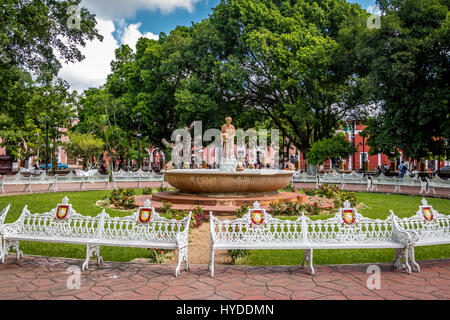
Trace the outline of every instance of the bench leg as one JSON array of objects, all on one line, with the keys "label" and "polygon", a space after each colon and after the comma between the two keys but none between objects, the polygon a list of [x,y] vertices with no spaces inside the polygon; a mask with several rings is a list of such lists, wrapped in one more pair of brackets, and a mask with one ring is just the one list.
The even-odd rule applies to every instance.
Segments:
[{"label": "bench leg", "polygon": [[100,246],[98,245],[87,245],[86,250],[86,258],[83,264],[82,265],[82,270],[87,270],[89,265],[89,261],[92,256],[95,255],[97,258],[97,262],[99,265],[103,263],[103,259],[100,254]]},{"label": "bench leg", "polygon": [[420,272],[420,267],[416,261],[415,262],[415,257],[414,246],[410,246],[409,251],[409,257],[413,270],[417,272]]},{"label": "bench leg", "polygon": [[187,245],[181,248],[178,248],[178,262],[177,267],[175,273],[175,277],[179,277],[178,276],[180,273],[181,268],[181,264],[184,260],[186,270],[189,270],[188,253],[188,247]]},{"label": "bench leg", "polygon": [[311,275],[314,275],[315,273],[313,266],[313,249],[305,249],[304,252],[304,257],[302,265],[303,268],[306,268],[306,264],[309,263]]},{"label": "bench leg", "polygon": [[4,187],[2,183],[1,190],[2,188],[2,193],[5,193]]},{"label": "bench leg", "polygon": [[[409,248],[403,248],[399,249],[395,249],[395,257],[392,265],[394,268],[401,269],[405,269],[405,271],[409,274],[411,274],[411,268],[408,262],[409,260]],[[403,264],[402,262],[403,259]]]},{"label": "bench leg", "polygon": [[11,240],[5,240],[3,243],[3,247],[1,255],[1,262],[4,263],[4,260],[5,258],[8,254],[11,248],[15,250],[16,252],[16,257],[18,260],[23,257],[23,253],[20,251],[19,244],[20,243],[19,241]]},{"label": "bench leg", "polygon": [[211,273],[211,277],[214,277],[214,249],[211,249],[210,252],[210,258],[209,269]]}]

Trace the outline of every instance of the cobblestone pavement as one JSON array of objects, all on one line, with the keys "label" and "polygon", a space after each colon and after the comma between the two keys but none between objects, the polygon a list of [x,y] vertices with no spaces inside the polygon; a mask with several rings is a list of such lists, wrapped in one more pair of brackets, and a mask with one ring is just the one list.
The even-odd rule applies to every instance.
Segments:
[{"label": "cobblestone pavement", "polygon": [[182,271],[178,278],[174,277],[175,265],[163,264],[148,264],[112,262],[105,262],[103,266],[91,265],[89,270],[80,272],[80,289],[67,289],[68,278],[77,274],[66,271],[69,266],[79,267],[83,261],[73,259],[26,256],[18,262],[14,256],[8,256],[4,264],[0,264],[0,299],[6,300],[19,299],[83,299],[87,300],[106,299],[199,299],[230,300],[319,299],[333,300],[338,299],[434,299],[446,300],[450,299],[450,259],[420,262],[421,272],[408,275],[403,270],[393,270],[389,264],[379,264],[381,271],[380,288],[372,291],[367,288],[367,280],[372,275],[367,273],[367,265],[316,266],[316,276],[311,276],[303,269],[297,266],[256,267],[217,265],[215,271],[215,278],[211,278],[206,265],[192,265],[190,271]]}]

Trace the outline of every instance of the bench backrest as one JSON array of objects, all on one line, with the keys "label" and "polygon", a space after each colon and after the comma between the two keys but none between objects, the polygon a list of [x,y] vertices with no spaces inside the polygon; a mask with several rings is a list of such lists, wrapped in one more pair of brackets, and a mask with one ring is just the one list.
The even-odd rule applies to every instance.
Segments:
[{"label": "bench backrest", "polygon": [[306,173],[308,172],[302,172],[298,171],[293,175],[292,180],[294,182],[316,182],[317,178],[317,175],[310,175]]},{"label": "bench backrest", "polygon": [[254,202],[253,206],[243,217],[232,220],[219,220],[210,213],[210,221],[211,235],[215,243],[230,244],[244,244],[266,242],[289,243],[301,241],[305,238],[302,232],[302,221],[300,217],[294,221],[277,219],[268,214],[265,209],[260,208],[259,202]]},{"label": "bench backrest", "polygon": [[19,219],[13,223],[4,225],[3,229],[5,233],[39,236],[49,236],[67,238],[65,237],[78,238],[94,238],[98,233],[100,214],[94,217],[81,215],[76,212],[69,203],[68,199],[66,196],[62,202],[49,212],[33,214],[25,206]]},{"label": "bench backrest", "polygon": [[71,170],[68,174],[63,175],[59,175],[57,174],[54,176],[56,181],[59,182],[83,182],[84,180],[84,176],[75,175]]},{"label": "bench backrest", "polygon": [[403,229],[416,231],[418,235],[420,240],[425,240],[443,238],[450,238],[450,216],[438,213],[432,206],[428,204],[427,200],[423,198],[422,201],[422,205],[420,205],[418,210],[414,216],[406,218],[397,218],[398,223]]},{"label": "bench backrest", "polygon": [[312,220],[306,216],[306,222],[308,227],[307,240],[313,243],[359,243],[393,241],[393,220],[392,215],[384,220],[367,218],[358,213],[356,209],[352,207],[349,201],[345,201],[343,209],[341,207],[334,217],[323,220]]},{"label": "bench backrest", "polygon": [[103,228],[101,238],[103,239],[120,240],[134,240],[175,242],[177,239],[177,234],[184,232],[188,233],[191,216],[191,211],[188,216],[180,220],[172,219],[167,219],[163,217],[160,217],[153,207],[150,206],[150,201],[147,199],[142,207],[130,215],[125,217],[110,217],[106,212],[104,215]]}]

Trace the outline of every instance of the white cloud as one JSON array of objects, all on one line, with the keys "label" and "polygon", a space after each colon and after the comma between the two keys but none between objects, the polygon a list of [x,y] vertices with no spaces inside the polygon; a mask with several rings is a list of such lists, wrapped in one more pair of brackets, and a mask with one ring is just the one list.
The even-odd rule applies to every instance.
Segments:
[{"label": "white cloud", "polygon": [[90,87],[97,87],[104,84],[107,76],[111,71],[110,63],[115,57],[114,52],[119,46],[117,40],[113,37],[113,33],[115,30],[114,23],[110,20],[104,20],[97,17],[97,28],[100,34],[104,37],[103,41],[95,40],[87,43],[85,47],[80,49],[85,58],[85,59],[80,62],[63,65],[63,67],[60,72],[60,76],[70,84],[71,89],[81,91]]},{"label": "white cloud", "polygon": [[190,12],[194,11],[194,4],[203,0],[82,0],[84,1],[80,4],[99,16],[110,19],[117,20],[126,17],[133,17],[138,10],[148,10],[152,11],[159,10],[164,14],[168,14],[172,12],[176,9],[184,9]]},{"label": "white cloud", "polygon": [[139,30],[141,23],[136,23],[138,24],[131,24],[124,28],[123,34],[121,38],[121,43],[129,45],[133,50],[135,50],[135,46],[140,37],[144,37],[155,40],[159,40],[159,36],[149,32],[142,34]]}]

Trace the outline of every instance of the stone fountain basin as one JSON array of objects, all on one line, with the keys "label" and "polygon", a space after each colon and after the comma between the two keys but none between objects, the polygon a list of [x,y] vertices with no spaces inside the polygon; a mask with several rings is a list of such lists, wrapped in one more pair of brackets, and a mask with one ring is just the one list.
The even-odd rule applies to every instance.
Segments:
[{"label": "stone fountain basin", "polygon": [[182,192],[191,193],[220,194],[265,193],[272,193],[287,186],[290,182],[295,171],[285,170],[261,169],[248,169],[239,172],[235,171],[219,171],[219,169],[176,169],[172,170],[163,170],[165,181]]}]

